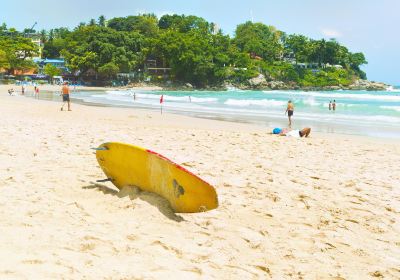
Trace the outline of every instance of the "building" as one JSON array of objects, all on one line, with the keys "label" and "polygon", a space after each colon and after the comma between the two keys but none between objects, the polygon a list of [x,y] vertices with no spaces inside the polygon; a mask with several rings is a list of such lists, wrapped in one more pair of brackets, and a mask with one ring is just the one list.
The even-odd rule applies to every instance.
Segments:
[{"label": "building", "polygon": [[46,59],[34,58],[33,60],[38,66],[38,72],[39,74],[43,74],[44,68],[47,64],[50,64],[56,67],[62,71],[62,74],[68,73],[68,68],[66,67],[64,58],[50,59]]},{"label": "building", "polygon": [[40,37],[35,36],[31,38],[32,42],[38,47],[39,52],[38,56],[33,58],[34,59],[38,59],[42,58],[43,46],[43,44],[40,38]]}]

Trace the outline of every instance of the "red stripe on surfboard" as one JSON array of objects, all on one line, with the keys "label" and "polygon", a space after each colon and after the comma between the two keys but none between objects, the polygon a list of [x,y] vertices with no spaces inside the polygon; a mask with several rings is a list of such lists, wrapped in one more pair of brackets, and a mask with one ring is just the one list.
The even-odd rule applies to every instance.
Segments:
[{"label": "red stripe on surfboard", "polygon": [[184,171],[197,178],[201,181],[209,185],[209,186],[213,186],[195,174],[188,170],[182,166],[174,162],[168,158],[156,152],[147,149],[146,151],[159,157],[173,164],[174,165],[178,168]]}]

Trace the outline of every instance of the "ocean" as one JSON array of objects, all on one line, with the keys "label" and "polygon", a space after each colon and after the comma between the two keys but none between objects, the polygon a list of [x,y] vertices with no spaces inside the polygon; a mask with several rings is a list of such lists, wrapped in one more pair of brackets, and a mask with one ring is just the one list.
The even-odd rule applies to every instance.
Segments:
[{"label": "ocean", "polygon": [[[387,138],[400,138],[400,89],[396,87],[386,91],[284,91],[280,90],[272,91],[246,91],[233,88],[227,91],[147,91],[119,90],[103,92],[77,92],[72,95],[74,99],[85,103],[114,106],[119,106],[137,108],[143,108],[160,111],[160,96],[164,94],[163,112],[181,114],[204,118],[259,124],[269,128],[278,127],[286,127],[288,123],[285,112],[288,99],[293,101],[295,108],[293,119],[293,128],[311,127],[315,131],[331,133],[351,134]],[[328,110],[329,102],[336,100],[336,111]]]}]

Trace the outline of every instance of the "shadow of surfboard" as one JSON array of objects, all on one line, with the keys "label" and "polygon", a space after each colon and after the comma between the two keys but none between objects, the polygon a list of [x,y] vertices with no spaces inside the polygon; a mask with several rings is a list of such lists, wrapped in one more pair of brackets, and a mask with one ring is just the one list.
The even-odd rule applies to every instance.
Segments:
[{"label": "shadow of surfboard", "polygon": [[164,216],[173,221],[180,222],[185,221],[182,217],[176,214],[171,207],[167,199],[166,199],[161,196],[154,193],[142,191],[138,188],[134,186],[129,186],[125,187],[119,191],[111,188],[105,185],[96,183],[91,183],[90,185],[84,186],[83,185],[82,189],[91,190],[96,190],[101,192],[106,195],[116,196],[120,198],[126,197],[128,196],[131,200],[140,199],[144,201],[157,208]]}]

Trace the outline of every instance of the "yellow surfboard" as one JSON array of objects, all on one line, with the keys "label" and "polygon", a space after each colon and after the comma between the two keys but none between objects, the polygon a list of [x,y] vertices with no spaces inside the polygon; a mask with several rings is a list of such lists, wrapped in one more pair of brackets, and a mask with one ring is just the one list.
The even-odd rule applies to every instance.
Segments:
[{"label": "yellow surfboard", "polygon": [[218,200],[215,188],[208,183],[184,168],[161,155],[152,151],[136,146],[121,143],[111,142],[102,144],[96,150],[96,157],[99,164],[106,175],[117,188],[121,189],[126,186],[135,186],[145,191],[156,193],[167,199],[175,212],[182,213],[191,213],[207,211],[218,207]]}]

